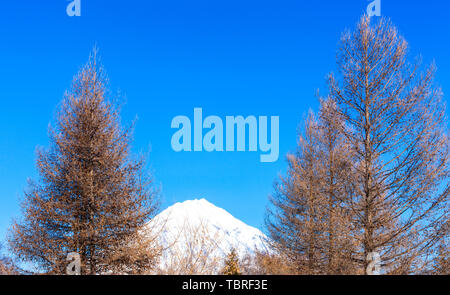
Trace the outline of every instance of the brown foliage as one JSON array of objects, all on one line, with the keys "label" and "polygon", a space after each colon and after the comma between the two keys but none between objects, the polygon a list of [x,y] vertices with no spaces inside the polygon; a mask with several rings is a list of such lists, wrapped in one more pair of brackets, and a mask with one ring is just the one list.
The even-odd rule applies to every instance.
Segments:
[{"label": "brown foliage", "polygon": [[269,212],[267,223],[268,229],[272,239],[272,245],[275,250],[286,256],[295,269],[293,273],[304,274],[325,274],[348,273],[354,270],[349,258],[353,247],[349,225],[351,218],[351,213],[344,205],[351,194],[351,155],[342,135],[338,131],[337,125],[342,124],[333,101],[323,99],[318,120],[311,112],[306,122],[303,135],[299,139],[298,149],[295,155],[288,155],[288,172],[286,177],[281,177],[279,182],[275,186],[276,193],[271,199],[273,210]]},{"label": "brown foliage", "polygon": [[352,149],[354,171],[355,193],[352,197],[350,207],[354,215],[354,227],[360,230],[355,237],[359,247],[357,254],[362,267],[367,268],[366,254],[375,251],[380,253],[383,267],[387,273],[405,265],[411,266],[402,273],[421,272],[424,256],[440,237],[435,235],[443,234],[435,229],[442,227],[448,207],[449,183],[449,146],[445,116],[445,104],[441,102],[442,91],[433,84],[434,65],[421,74],[419,62],[411,65],[407,62],[407,43],[385,18],[372,26],[368,17],[363,17],[354,32],[343,34],[338,56],[338,65],[341,78],[339,82],[332,74],[329,79],[330,96],[339,105],[340,115],[344,118],[346,125],[340,131],[345,137]]},{"label": "brown foliage", "polygon": [[242,274],[240,268],[240,263],[238,255],[235,249],[233,248],[228,254],[225,260],[224,265],[224,266],[221,271],[220,274],[225,275],[240,275]]},{"label": "brown foliage", "polygon": [[282,253],[270,253],[266,251],[259,251],[259,250],[254,253],[245,255],[242,259],[240,265],[243,275],[288,275],[297,274],[295,265],[291,263],[287,256]]},{"label": "brown foliage", "polygon": [[423,273],[430,269],[431,255],[440,241],[448,236],[449,156],[448,130],[441,90],[433,85],[434,65],[421,74],[419,62],[411,65],[407,62],[407,44],[394,27],[384,18],[373,24],[368,17],[363,17],[354,31],[343,34],[337,57],[339,76],[329,75],[329,97],[322,102],[318,121],[311,114],[307,121],[305,130],[299,141],[297,154],[288,156],[288,174],[276,185],[267,225],[276,249],[285,252],[289,259],[297,265],[297,272],[317,274],[326,273],[366,273],[369,253],[376,252],[380,253],[383,273],[394,274]]},{"label": "brown foliage", "polygon": [[[202,221],[193,224],[188,220],[184,220],[183,227],[176,229],[171,228],[170,230],[175,230],[176,237],[169,236],[165,238],[164,248],[160,257],[160,262],[154,273],[161,275],[214,275],[219,272],[222,262],[221,255],[222,251],[219,246],[223,238],[222,233],[216,231],[212,231],[208,224]],[[162,224],[158,224],[154,227],[160,229],[160,231],[167,231],[166,224],[166,220],[161,220]]]},{"label": "brown foliage", "polygon": [[34,263],[47,273],[61,274],[65,272],[67,253],[76,252],[81,256],[82,274],[123,273],[139,273],[153,265],[156,253],[154,245],[144,241],[140,230],[155,213],[157,208],[156,196],[151,187],[151,180],[144,171],[145,162],[143,156],[135,160],[130,154],[131,129],[123,129],[120,124],[119,109],[108,97],[107,78],[94,50],[88,62],[74,78],[71,89],[66,93],[57,113],[56,126],[50,129],[50,148],[37,152],[37,166],[40,177],[39,183],[30,182],[23,204],[23,219],[13,223],[9,244],[12,250],[20,260]]}]

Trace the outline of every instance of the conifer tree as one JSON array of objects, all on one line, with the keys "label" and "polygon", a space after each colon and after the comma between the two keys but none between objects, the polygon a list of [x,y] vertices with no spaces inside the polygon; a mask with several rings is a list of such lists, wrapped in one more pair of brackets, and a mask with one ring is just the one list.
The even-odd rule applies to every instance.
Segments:
[{"label": "conifer tree", "polygon": [[224,275],[240,275],[242,274],[240,270],[239,263],[239,259],[236,251],[233,247],[227,257],[225,261],[225,265],[222,271],[220,272]]},{"label": "conifer tree", "polygon": [[435,86],[434,80],[435,66],[430,66],[423,73],[419,62],[409,63],[407,56],[408,45],[388,19],[382,18],[376,21],[364,15],[354,31],[342,35],[337,57],[338,75],[329,75],[329,97],[336,102],[341,116],[345,123],[340,130],[351,147],[355,189],[349,208],[354,214],[353,227],[359,231],[355,239],[358,245],[358,250],[354,257],[364,272],[370,262],[367,258],[373,251],[380,254],[383,273],[413,273],[422,271],[426,254],[444,234],[436,229],[442,228],[448,208],[449,184],[449,152],[448,129],[441,89]]},{"label": "conifer tree", "polygon": [[441,238],[437,246],[436,247],[436,252],[432,267],[431,273],[433,274],[440,275],[450,275],[450,252],[449,235],[447,234]]},{"label": "conifer tree", "polygon": [[[407,44],[390,22],[383,18],[374,24],[365,15],[354,31],[343,34],[337,57],[339,76],[329,75],[329,94],[326,100],[322,100],[318,120],[312,114],[307,119],[305,129],[300,137],[296,155],[288,155],[288,173],[275,185],[275,193],[271,199],[272,207],[268,212],[267,227],[276,250],[287,256],[297,267],[296,273],[318,274],[327,273],[368,273],[369,257],[380,256],[382,272],[386,274],[426,273],[434,260],[430,259],[438,244],[448,237],[449,158],[448,130],[441,90],[433,83],[434,69],[433,65],[421,74],[419,62],[412,65],[407,62]],[[440,246],[438,264],[445,265],[448,255]]]},{"label": "conifer tree", "polygon": [[81,258],[81,274],[128,273],[141,273],[152,266],[158,251],[153,239],[145,235],[143,227],[155,213],[157,209],[157,196],[152,187],[152,180],[145,171],[145,158],[130,155],[131,129],[121,127],[118,105],[110,97],[107,78],[94,50],[87,63],[74,78],[71,88],[65,95],[57,113],[55,127],[49,130],[50,148],[37,151],[37,166],[40,178],[38,182],[30,182],[23,203],[23,218],[13,223],[11,231],[9,245],[14,254],[24,262],[33,263],[41,270],[47,273],[62,274],[66,271],[68,253],[77,252]]},{"label": "conifer tree", "polygon": [[15,275],[19,274],[19,270],[18,268],[14,263],[10,257],[4,256],[2,252],[3,248],[2,244],[0,242],[0,275]]},{"label": "conifer tree", "polygon": [[304,135],[300,136],[296,155],[287,155],[288,169],[286,177],[282,177],[275,185],[275,193],[271,198],[272,207],[269,212],[267,220],[267,226],[273,246],[280,252],[285,254],[294,265],[298,274],[313,274],[318,272],[321,259],[318,252],[319,242],[324,240],[323,233],[322,211],[323,207],[319,203],[323,201],[320,195],[321,181],[319,164],[317,160],[318,150],[317,122],[314,115],[310,113],[305,124]]},{"label": "conifer tree", "polygon": [[344,205],[347,201],[352,189],[351,156],[348,146],[339,131],[338,125],[343,124],[338,114],[335,103],[330,99],[321,100],[321,106],[318,118],[311,111],[306,121],[304,129],[300,134],[296,154],[288,154],[288,171],[286,177],[281,177],[275,186],[275,194],[271,197],[272,209],[268,211],[267,225],[273,245],[277,251],[288,257],[298,274],[337,274],[350,273],[354,271],[353,264],[350,258],[353,246],[351,236],[351,213]]}]

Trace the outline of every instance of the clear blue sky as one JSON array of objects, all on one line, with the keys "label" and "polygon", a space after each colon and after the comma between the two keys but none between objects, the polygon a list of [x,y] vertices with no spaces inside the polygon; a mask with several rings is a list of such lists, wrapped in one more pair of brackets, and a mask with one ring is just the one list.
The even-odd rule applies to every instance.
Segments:
[{"label": "clear blue sky", "polygon": [[[150,162],[156,183],[162,187],[163,209],[175,202],[195,198],[204,198],[228,211],[248,224],[262,228],[265,209],[274,179],[286,169],[284,155],[296,147],[296,130],[309,108],[316,109],[315,90],[325,91],[324,78],[334,68],[336,47],[341,31],[353,27],[370,2],[363,0],[339,1],[333,0],[311,1],[181,0],[116,1],[82,0],[82,16],[70,18],[66,14],[67,0],[48,1],[3,1],[1,6],[0,29],[0,129],[0,241],[4,238],[12,218],[19,215],[19,200],[29,177],[36,179],[35,146],[48,146],[47,127],[64,92],[70,85],[72,77],[86,60],[94,43],[100,48],[102,59],[110,78],[112,90],[120,90],[126,94],[127,102],[123,109],[123,123],[129,123],[135,116],[139,116],[133,147],[135,152],[151,149]],[[228,115],[280,116],[280,159],[274,163],[259,163],[259,152],[174,153],[171,148],[171,137],[174,131],[170,126],[172,118],[178,115],[193,116],[193,107],[203,107],[204,116],[216,115],[224,119]],[[382,0],[382,14],[391,18],[410,44],[412,55],[422,54],[425,62],[435,60],[438,67],[437,80],[447,94],[450,90],[450,5],[448,1],[418,1]]]}]

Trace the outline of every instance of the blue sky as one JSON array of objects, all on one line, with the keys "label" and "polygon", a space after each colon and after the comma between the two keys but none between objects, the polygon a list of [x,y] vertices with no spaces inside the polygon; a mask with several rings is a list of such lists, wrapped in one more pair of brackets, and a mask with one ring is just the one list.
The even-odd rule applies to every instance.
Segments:
[{"label": "blue sky", "polygon": [[[354,26],[370,1],[364,0],[339,1],[331,0],[314,1],[214,0],[114,1],[82,0],[82,16],[69,18],[66,14],[67,0],[46,1],[5,1],[1,6],[0,29],[0,129],[0,241],[4,239],[12,218],[19,216],[19,200],[29,177],[36,179],[35,150],[37,146],[48,146],[47,128],[64,93],[78,69],[85,62],[94,43],[100,48],[102,59],[110,78],[112,91],[119,90],[127,96],[122,115],[125,125],[138,117],[133,148],[135,152],[150,150],[150,168],[162,193],[162,209],[178,201],[196,198],[205,198],[248,224],[262,228],[267,198],[272,191],[273,180],[286,169],[285,154],[295,149],[297,128],[310,108],[317,109],[316,90],[325,91],[324,77],[335,68],[336,45],[343,30]],[[273,163],[260,163],[258,152],[175,153],[171,148],[171,138],[175,130],[170,128],[172,118],[178,115],[193,117],[194,107],[201,107],[205,116],[280,116],[280,159]],[[411,56],[421,53],[426,64],[435,60],[438,67],[437,82],[447,94],[450,90],[450,61],[449,52],[450,4],[446,1],[418,1],[382,0],[382,15],[390,17],[411,45]]]}]

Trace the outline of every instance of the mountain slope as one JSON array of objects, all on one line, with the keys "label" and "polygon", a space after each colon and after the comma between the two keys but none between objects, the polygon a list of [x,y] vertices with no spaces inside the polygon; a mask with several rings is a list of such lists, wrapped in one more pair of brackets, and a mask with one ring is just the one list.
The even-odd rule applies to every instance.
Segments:
[{"label": "mountain slope", "polygon": [[216,273],[221,267],[225,256],[234,248],[242,259],[244,255],[253,253],[256,249],[263,250],[265,235],[258,229],[250,226],[239,220],[223,209],[216,206],[204,199],[197,199],[174,204],[155,217],[148,226],[158,235],[161,245],[165,248],[160,263],[160,269],[167,273],[200,274]]}]

